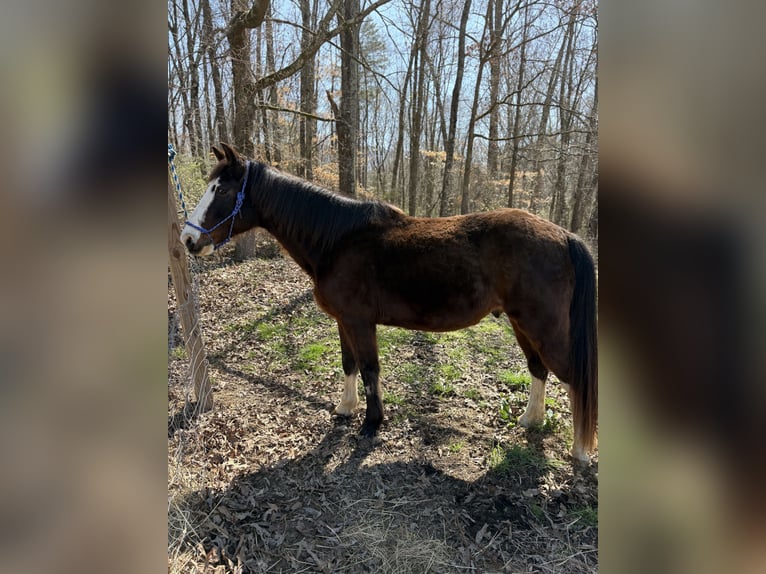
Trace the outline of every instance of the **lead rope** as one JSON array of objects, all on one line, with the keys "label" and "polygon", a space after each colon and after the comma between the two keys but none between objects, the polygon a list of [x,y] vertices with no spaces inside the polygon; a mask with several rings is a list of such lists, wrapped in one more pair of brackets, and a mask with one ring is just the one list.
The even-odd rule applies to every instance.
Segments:
[{"label": "lead rope", "polygon": [[175,186],[184,216],[184,221],[188,220],[188,215],[182,193],[181,186],[175,167],[174,160],[176,152],[172,144],[168,143],[168,161],[172,177],[175,183]]}]

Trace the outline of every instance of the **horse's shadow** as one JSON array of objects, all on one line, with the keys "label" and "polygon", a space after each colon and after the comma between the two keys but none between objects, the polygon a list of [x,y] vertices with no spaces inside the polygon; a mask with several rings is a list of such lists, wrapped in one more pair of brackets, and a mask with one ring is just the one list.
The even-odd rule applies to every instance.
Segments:
[{"label": "horse's shadow", "polygon": [[[178,503],[199,519],[186,543],[188,548],[202,548],[220,558],[221,564],[241,562],[247,571],[286,570],[313,564],[309,571],[379,571],[386,548],[420,543],[449,553],[457,549],[480,554],[496,566],[503,563],[502,552],[511,553],[511,541],[489,548],[483,534],[539,530],[546,502],[539,492],[549,468],[528,461],[540,460],[543,439],[539,433],[529,433],[530,444],[513,450],[507,461],[499,460],[494,469],[473,481],[455,477],[448,468],[437,468],[431,462],[415,459],[375,463],[379,452],[397,448],[384,440],[359,438],[348,426],[348,419],[338,418],[316,446],[303,455],[239,475],[220,491],[206,488],[189,493]],[[595,544],[596,533],[593,527],[584,544]],[[363,563],[359,570],[349,565]]]}]

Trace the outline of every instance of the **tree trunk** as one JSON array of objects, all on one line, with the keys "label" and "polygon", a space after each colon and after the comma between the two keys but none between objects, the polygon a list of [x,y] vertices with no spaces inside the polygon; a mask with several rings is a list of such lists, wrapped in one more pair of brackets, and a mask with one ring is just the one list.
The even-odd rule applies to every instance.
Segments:
[{"label": "tree trunk", "polygon": [[[341,99],[337,121],[339,184],[339,192],[352,198],[356,195],[357,177],[357,152],[359,117],[359,35],[360,23],[344,26],[340,34],[341,58]],[[343,0],[342,14],[340,20],[346,23],[354,19],[359,13],[360,7],[359,0]]]},{"label": "tree trunk", "polygon": [[494,14],[490,13],[493,19],[490,25],[489,67],[490,75],[489,79],[490,95],[489,103],[490,109],[488,134],[487,165],[489,179],[496,179],[498,172],[499,145],[498,141],[500,109],[498,104],[501,73],[501,51],[504,27],[503,18],[503,0],[490,0],[494,5]]},{"label": "tree trunk", "polygon": [[539,123],[534,166],[533,169],[536,175],[535,186],[532,194],[530,200],[529,210],[535,213],[537,201],[542,198],[544,185],[543,158],[547,127],[555,88],[559,75],[561,63],[568,41],[567,33],[565,33],[552,70],[544,102],[542,108],[541,118]]},{"label": "tree trunk", "polygon": [[186,29],[186,35],[188,67],[187,75],[189,95],[187,116],[190,150],[193,157],[197,158],[201,156],[201,139],[202,129],[200,103],[199,75],[198,71],[200,59],[200,53],[196,48],[197,37],[195,23],[189,10],[188,0],[182,0],[182,8]]},{"label": "tree trunk", "polygon": [[211,133],[210,138],[217,137],[218,142],[229,142],[229,137],[227,131],[226,119],[221,78],[214,42],[212,10],[211,12],[209,0],[200,0],[203,19],[203,29],[205,48],[209,70],[214,92],[214,115],[209,110],[209,114],[214,116],[215,134]]},{"label": "tree trunk", "polygon": [[[396,197],[399,202],[400,207],[404,209],[406,205],[403,186],[399,182],[400,170],[403,172],[403,148],[406,114],[406,103],[409,84],[411,79],[412,71],[416,54],[416,44],[413,43],[408,62],[408,67],[405,76],[399,103],[397,144],[395,150],[391,182],[392,196]],[[401,191],[401,196],[397,192]]]},{"label": "tree trunk", "polygon": [[419,17],[416,36],[416,44],[418,53],[414,68],[415,73],[412,104],[412,117],[410,135],[410,161],[408,214],[415,216],[417,209],[417,193],[419,182],[420,160],[420,143],[422,128],[422,118],[424,109],[425,65],[430,13],[430,0],[425,0],[422,6]]},{"label": "tree trunk", "polygon": [[598,239],[598,182],[597,172],[594,172],[594,176],[592,189],[593,201],[593,206],[588,223],[588,236],[596,242]]},{"label": "tree trunk", "polygon": [[456,75],[450,105],[449,127],[447,137],[445,141],[445,162],[440,199],[439,215],[443,217],[449,214],[449,196],[451,185],[452,168],[454,161],[454,154],[458,109],[465,64],[465,43],[467,22],[470,14],[471,0],[465,0],[461,17],[458,41]]},{"label": "tree trunk", "polygon": [[[300,157],[298,168],[298,174],[308,180],[313,180],[313,148],[316,131],[316,121],[307,116],[303,115],[299,119],[299,135]],[[315,114],[316,108],[315,75],[315,58],[312,54],[301,69],[300,76],[300,110],[306,114]],[[302,20],[301,51],[307,52],[311,43],[313,34],[314,15],[311,8],[310,0],[300,0],[300,5]]]},{"label": "tree trunk", "polygon": [[596,84],[593,104],[589,118],[589,129],[585,139],[584,150],[580,165],[577,184],[573,200],[571,216],[569,228],[573,233],[578,233],[583,223],[583,214],[585,205],[589,203],[591,194],[594,186],[589,184],[587,191],[585,188],[587,175],[594,171],[591,165],[591,158],[596,154],[595,150],[590,150],[597,132],[598,82]]},{"label": "tree trunk", "polygon": [[[277,165],[280,165],[282,161],[282,148],[281,150],[282,139],[279,121],[279,112],[275,109],[279,107],[279,96],[277,85],[273,84],[268,89],[268,103],[272,110],[264,110],[265,115],[268,119],[265,128],[269,130],[270,152],[272,162]],[[274,45],[273,23],[269,17],[264,22],[264,36],[266,44],[266,52],[267,74],[273,73],[276,68]]]},{"label": "tree trunk", "polygon": [[512,137],[512,148],[511,161],[509,171],[509,182],[507,207],[512,208],[514,204],[514,188],[518,164],[521,133],[522,90],[523,90],[526,65],[526,52],[528,33],[528,3],[525,7],[521,46],[520,47],[520,60],[515,93],[516,96]]},{"label": "tree trunk", "polygon": [[[474,92],[473,102],[469,121],[466,146],[465,163],[461,188],[461,199],[460,214],[467,214],[470,210],[470,179],[472,166],[473,146],[475,138],[475,126],[477,120],[484,66],[486,62],[486,54],[480,50],[479,61],[479,65]],[[493,6],[492,2],[488,2],[485,18],[485,26],[480,45],[483,46],[487,35],[487,29],[491,23]]]},{"label": "tree trunk", "polygon": [[560,78],[559,101],[559,107],[560,143],[556,177],[549,214],[549,219],[559,225],[563,225],[564,214],[566,210],[566,168],[571,136],[572,82],[574,57],[573,48],[575,18],[577,14],[573,7],[567,25],[566,35],[568,39]]},{"label": "tree trunk", "polygon": [[[227,37],[231,51],[233,97],[234,101],[234,111],[233,134],[234,144],[240,152],[251,158],[254,154],[254,149],[251,132],[255,114],[254,103],[255,94],[251,77],[250,66],[251,43],[247,29],[242,23],[229,26]],[[239,0],[232,0],[231,5],[232,13],[238,14]]]},{"label": "tree trunk", "polygon": [[[269,10],[270,4],[268,0],[256,0],[249,10],[239,10],[238,0],[232,0],[231,7],[233,17],[227,29],[227,37],[231,50],[232,72],[232,85],[234,94],[234,109],[233,136],[235,146],[247,157],[253,157],[255,153],[253,127],[256,120],[256,111],[255,104],[257,92],[251,69],[251,44],[248,29],[259,28]],[[234,257],[240,261],[255,256],[255,238],[249,233],[239,237],[235,245]]]}]

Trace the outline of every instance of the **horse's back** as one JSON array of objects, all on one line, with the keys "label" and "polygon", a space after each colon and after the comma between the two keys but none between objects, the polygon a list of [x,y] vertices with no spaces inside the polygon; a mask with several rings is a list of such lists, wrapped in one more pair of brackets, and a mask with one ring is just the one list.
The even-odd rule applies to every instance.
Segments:
[{"label": "horse's back", "polygon": [[566,251],[565,231],[543,219],[515,208],[443,218],[421,218],[401,216],[395,224],[370,226],[350,234],[326,261],[316,279],[317,301],[335,317],[344,312],[367,316],[375,322],[429,330],[451,330],[473,324],[492,311],[507,307],[506,300],[526,282],[534,289],[562,264]]}]

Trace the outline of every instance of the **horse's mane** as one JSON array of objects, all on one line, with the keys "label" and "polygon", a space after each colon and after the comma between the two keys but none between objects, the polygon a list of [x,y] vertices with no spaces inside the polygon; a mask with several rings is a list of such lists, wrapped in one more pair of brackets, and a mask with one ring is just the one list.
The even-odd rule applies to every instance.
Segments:
[{"label": "horse's mane", "polygon": [[260,163],[254,162],[252,193],[256,193],[263,217],[279,223],[284,234],[324,253],[330,250],[347,234],[364,226],[392,224],[402,219],[403,212],[394,206],[375,200],[359,200],[343,196]]}]

